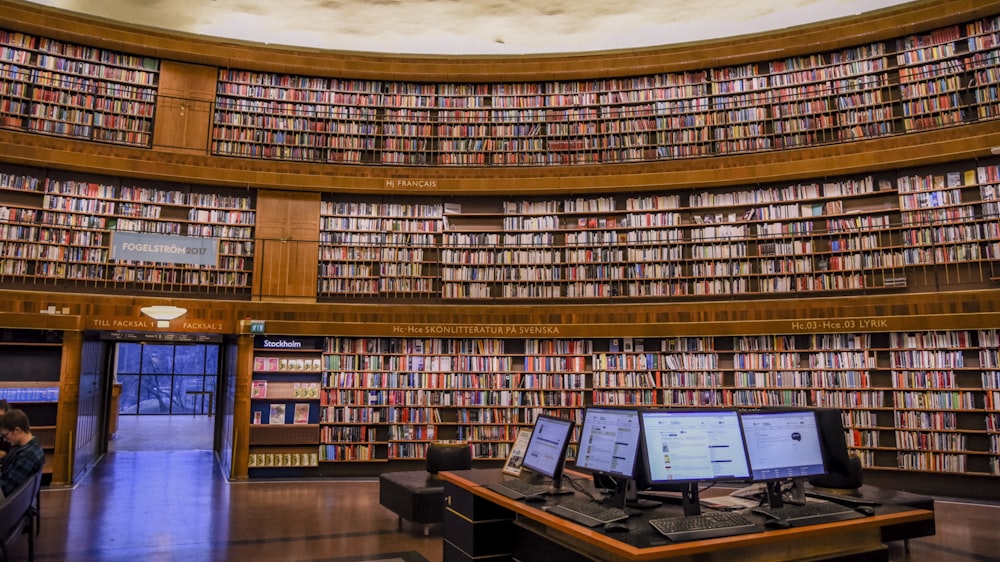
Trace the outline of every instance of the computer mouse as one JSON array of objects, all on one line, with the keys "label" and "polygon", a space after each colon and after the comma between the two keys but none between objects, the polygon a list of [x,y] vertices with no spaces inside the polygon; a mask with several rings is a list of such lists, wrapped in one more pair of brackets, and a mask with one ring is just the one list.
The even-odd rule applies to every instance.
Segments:
[{"label": "computer mouse", "polygon": [[872,516],[876,513],[873,507],[865,505],[855,507],[855,511],[862,514],[866,516]]},{"label": "computer mouse", "polygon": [[764,523],[765,528],[772,529],[787,529],[792,527],[791,523],[786,520],[782,519],[769,519]]},{"label": "computer mouse", "polygon": [[538,495],[533,495],[525,496],[524,500],[529,503],[542,503],[548,500],[544,495]]},{"label": "computer mouse", "polygon": [[603,530],[610,533],[621,532],[628,532],[629,528],[627,524],[623,522],[610,522],[603,525]]}]

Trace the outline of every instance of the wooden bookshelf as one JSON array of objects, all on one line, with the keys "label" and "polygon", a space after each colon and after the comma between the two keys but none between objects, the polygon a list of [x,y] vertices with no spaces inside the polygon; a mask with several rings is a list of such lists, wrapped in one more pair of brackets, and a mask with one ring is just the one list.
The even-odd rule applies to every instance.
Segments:
[{"label": "wooden bookshelf", "polygon": [[442,218],[441,201],[421,200],[411,203],[396,197],[391,203],[380,199],[359,198],[351,201],[327,199],[321,203],[319,284],[318,293],[320,297],[339,296],[425,298],[440,292],[438,264]]},{"label": "wooden bookshelf", "polygon": [[[332,463],[367,461],[376,462],[423,459],[430,442],[442,439],[458,439],[470,442],[476,460],[504,460],[521,427],[530,426],[538,414],[550,413],[582,422],[591,346],[584,340],[529,340],[425,338],[364,338],[328,337],[325,344],[322,401],[322,432],[321,461]],[[521,345],[525,349],[514,354],[507,348]]]},{"label": "wooden bookshelf", "polygon": [[0,30],[0,126],[37,133],[86,139],[94,141],[144,147],[151,146],[157,95],[159,60],[59,41],[24,33]]},{"label": "wooden bookshelf", "polygon": [[[42,282],[96,289],[121,289],[158,292],[202,292],[239,294],[249,287],[254,251],[253,232],[254,214],[252,197],[211,189],[151,182],[137,182],[124,179],[10,167],[0,172],[0,199],[3,205],[0,242],[3,246],[2,277],[15,285]],[[217,266],[207,266],[116,260],[111,254],[112,238],[116,232],[123,232],[219,239]]]},{"label": "wooden bookshelf", "polygon": [[268,335],[254,337],[253,371],[250,389],[251,408],[250,415],[248,468],[253,471],[264,469],[305,469],[317,467],[319,460],[321,375],[322,369],[321,338],[277,336]]},{"label": "wooden bookshelf", "polygon": [[55,463],[56,437],[59,421],[59,412],[63,345],[61,339],[61,333],[42,330],[20,329],[4,329],[0,337],[0,398],[7,400],[11,407],[23,410],[29,419],[32,432],[36,435],[45,454],[46,464],[44,468],[46,484],[52,480]]},{"label": "wooden bookshelf", "polygon": [[998,18],[993,16],[901,37],[822,52],[729,66],[626,77],[563,81],[492,83],[410,82],[324,78],[227,69],[220,70],[212,149],[217,155],[304,161],[414,166],[473,167],[572,165],[636,162],[765,152],[809,147],[937,129],[997,118]]}]

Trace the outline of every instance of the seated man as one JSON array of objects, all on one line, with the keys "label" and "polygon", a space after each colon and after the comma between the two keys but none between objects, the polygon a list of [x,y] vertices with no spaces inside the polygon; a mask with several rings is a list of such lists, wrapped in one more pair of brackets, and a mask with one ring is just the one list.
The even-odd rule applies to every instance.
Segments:
[{"label": "seated man", "polygon": [[11,493],[20,485],[33,476],[37,471],[41,470],[44,463],[44,453],[36,438],[31,434],[28,416],[21,409],[12,409],[0,418],[0,437],[10,443],[12,447],[4,459],[2,472],[0,472],[0,491],[5,496]]}]

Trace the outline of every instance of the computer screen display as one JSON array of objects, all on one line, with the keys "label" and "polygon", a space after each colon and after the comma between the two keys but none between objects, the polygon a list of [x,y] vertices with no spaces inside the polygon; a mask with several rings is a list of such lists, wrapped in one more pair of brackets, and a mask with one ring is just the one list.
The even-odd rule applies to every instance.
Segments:
[{"label": "computer screen display", "polygon": [[794,410],[790,411],[765,411],[740,414],[743,432],[751,469],[752,480],[759,481],[807,477],[826,473],[822,447],[815,413],[810,410]]},{"label": "computer screen display", "polygon": [[529,442],[526,448],[522,467],[558,481],[561,477],[567,448],[570,442],[574,421],[547,415],[538,415]]},{"label": "computer screen display", "polygon": [[665,483],[745,479],[749,478],[749,470],[738,415],[735,411],[723,410],[641,410],[640,414],[647,475],[650,484]]},{"label": "computer screen display", "polygon": [[586,409],[575,466],[598,472],[628,478],[633,478],[641,435],[638,411],[633,409],[590,407]]}]

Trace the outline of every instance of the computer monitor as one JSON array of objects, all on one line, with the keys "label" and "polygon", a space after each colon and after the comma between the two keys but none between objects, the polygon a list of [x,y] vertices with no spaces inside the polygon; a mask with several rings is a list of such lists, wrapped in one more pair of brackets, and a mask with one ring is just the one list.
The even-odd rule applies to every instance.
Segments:
[{"label": "computer monitor", "polygon": [[544,414],[537,416],[532,433],[525,451],[522,467],[552,480],[550,493],[557,493],[561,491],[562,477],[567,448],[571,439],[574,421]]},{"label": "computer monitor", "polygon": [[633,478],[636,460],[641,436],[638,411],[633,409],[602,407],[588,407],[585,411],[585,416],[579,442],[579,447],[575,465],[592,471],[625,478]]},{"label": "computer monitor", "polygon": [[861,468],[859,459],[851,454],[848,447],[841,410],[834,408],[815,408],[815,412],[828,473],[824,475],[817,475],[809,478],[809,482],[815,486],[834,488],[856,488],[861,486],[862,482]]},{"label": "computer monitor", "polygon": [[[579,448],[575,463],[577,467],[588,470],[592,473],[597,487],[610,489],[613,493],[606,499],[606,503],[622,507],[630,504],[637,505],[641,503],[637,497],[634,477],[636,472],[637,459],[640,449],[641,435],[638,410],[627,408],[603,407],[588,407],[585,411],[585,417],[579,440]],[[654,502],[650,507],[655,506],[659,502]]]},{"label": "computer monitor", "polygon": [[655,488],[659,485],[667,485],[674,489],[676,484],[686,484],[680,487],[685,514],[694,515],[700,512],[698,501],[698,483],[725,480],[747,480],[750,475],[747,457],[737,412],[732,410],[642,410],[640,414],[640,423],[642,427],[644,475],[650,485]]},{"label": "computer monitor", "polygon": [[812,476],[826,474],[827,470],[816,415],[813,410],[767,410],[741,413],[740,418],[753,481],[768,482],[767,499],[771,507],[780,507],[783,502],[781,495],[781,482],[791,480],[802,482]]}]

